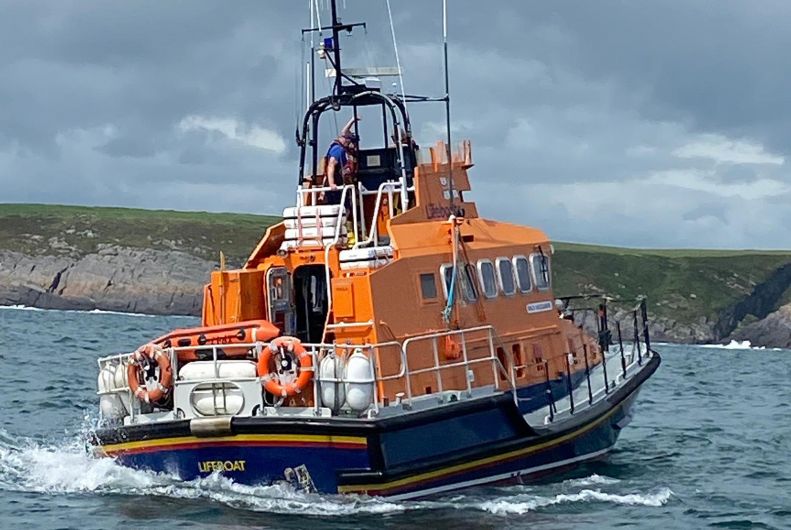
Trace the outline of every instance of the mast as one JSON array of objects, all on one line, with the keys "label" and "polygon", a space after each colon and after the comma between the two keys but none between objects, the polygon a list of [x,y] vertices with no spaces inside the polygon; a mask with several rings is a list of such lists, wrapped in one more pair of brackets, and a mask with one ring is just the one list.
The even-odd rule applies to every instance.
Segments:
[{"label": "mast", "polygon": [[447,138],[446,153],[448,165],[449,198],[451,211],[455,216],[454,180],[453,182],[452,167],[451,132],[450,105],[449,76],[448,57],[447,26],[447,0],[443,0],[443,41],[444,63],[445,96],[446,126]]},{"label": "mast", "polygon": [[337,16],[337,9],[336,0],[331,0],[332,26],[332,42],[334,59],[335,75],[335,93],[337,97],[341,95],[342,82],[341,75],[341,60],[339,36],[339,22]]}]

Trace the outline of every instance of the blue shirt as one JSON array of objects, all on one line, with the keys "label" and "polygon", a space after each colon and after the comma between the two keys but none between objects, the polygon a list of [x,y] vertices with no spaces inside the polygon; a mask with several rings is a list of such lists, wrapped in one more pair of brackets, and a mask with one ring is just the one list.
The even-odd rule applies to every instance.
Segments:
[{"label": "blue shirt", "polygon": [[347,162],[347,158],[346,151],[343,146],[336,142],[334,142],[330,147],[327,154],[328,157],[335,158],[336,161],[340,166],[341,171]]}]

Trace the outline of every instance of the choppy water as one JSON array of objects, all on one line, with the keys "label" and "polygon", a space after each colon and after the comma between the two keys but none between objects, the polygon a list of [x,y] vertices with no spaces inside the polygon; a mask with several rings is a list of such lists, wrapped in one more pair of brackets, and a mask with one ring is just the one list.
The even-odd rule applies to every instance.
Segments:
[{"label": "choppy water", "polygon": [[0,411],[0,528],[252,528],[462,527],[467,528],[607,528],[627,526],[646,528],[791,528],[791,351],[681,346],[658,346],[665,362],[640,395],[635,420],[624,433],[610,459],[538,485],[478,489],[425,501],[391,502],[379,499],[297,494],[282,487],[250,487],[233,484],[218,476],[184,484],[166,476],[130,470],[86,455],[81,437],[95,416],[96,356],[127,349],[172,328],[196,323],[187,318],[0,308]]}]

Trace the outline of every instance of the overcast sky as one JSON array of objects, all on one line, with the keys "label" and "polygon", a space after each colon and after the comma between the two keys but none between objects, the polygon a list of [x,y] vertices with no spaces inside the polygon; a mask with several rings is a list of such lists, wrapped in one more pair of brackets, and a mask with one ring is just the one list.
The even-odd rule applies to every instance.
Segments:
[{"label": "overcast sky", "polygon": [[[473,195],[483,216],[542,227],[552,239],[642,247],[791,248],[791,66],[791,1],[610,1],[450,0],[451,84],[454,139],[471,138],[476,166],[472,169]],[[0,202],[38,202],[278,214],[293,199],[298,153],[293,141],[296,116],[302,112],[300,28],[308,26],[308,0],[0,0]],[[442,95],[441,0],[391,0],[406,92]],[[338,0],[344,21],[368,20],[368,32],[356,31],[347,42],[350,66],[395,66],[385,0]],[[412,105],[410,111],[419,142],[427,146],[442,136],[443,108]],[[329,20],[328,2],[319,0],[324,24]]]}]

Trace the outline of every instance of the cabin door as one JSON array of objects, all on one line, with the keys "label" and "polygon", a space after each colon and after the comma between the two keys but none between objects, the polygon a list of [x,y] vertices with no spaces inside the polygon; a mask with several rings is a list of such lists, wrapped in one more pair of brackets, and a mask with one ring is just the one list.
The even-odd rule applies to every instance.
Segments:
[{"label": "cabin door", "polygon": [[324,265],[304,265],[297,268],[293,274],[296,320],[296,336],[304,342],[313,343],[318,343],[322,342],[327,315],[328,302],[326,278],[326,271]]},{"label": "cabin door", "polygon": [[293,294],[291,275],[286,267],[272,267],[267,272],[266,278],[267,288],[267,319],[281,330],[284,335],[293,335],[295,324],[295,318]]}]

